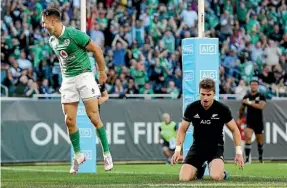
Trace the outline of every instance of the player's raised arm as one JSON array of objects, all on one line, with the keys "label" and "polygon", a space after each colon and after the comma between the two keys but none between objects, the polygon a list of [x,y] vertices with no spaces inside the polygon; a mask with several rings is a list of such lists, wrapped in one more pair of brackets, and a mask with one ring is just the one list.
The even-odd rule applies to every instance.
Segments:
[{"label": "player's raised arm", "polygon": [[266,103],[266,100],[264,96],[262,96],[264,95],[260,96],[260,101],[261,102],[257,103],[254,101],[247,101],[249,100],[245,101],[244,101],[246,105],[249,105],[254,108],[261,110],[263,110]]},{"label": "player's raised arm", "polygon": [[102,50],[95,42],[91,40],[86,47],[87,50],[94,53],[97,64],[98,64],[100,76],[99,74],[99,80],[100,84],[106,83],[105,82],[107,78],[105,71],[105,63],[103,54]]}]

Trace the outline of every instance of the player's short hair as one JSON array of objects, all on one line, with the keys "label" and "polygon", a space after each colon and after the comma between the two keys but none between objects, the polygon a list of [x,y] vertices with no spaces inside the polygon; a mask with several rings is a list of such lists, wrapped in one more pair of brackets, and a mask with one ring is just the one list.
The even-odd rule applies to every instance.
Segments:
[{"label": "player's short hair", "polygon": [[253,78],[250,80],[250,84],[254,82],[257,82],[255,83],[259,84],[259,82],[257,78]]},{"label": "player's short hair", "polygon": [[209,78],[204,78],[206,79],[201,80],[199,84],[199,89],[210,89],[214,91],[215,93],[215,81],[213,79]]},{"label": "player's short hair", "polygon": [[51,8],[43,10],[41,15],[46,17],[47,16],[53,16],[59,20],[61,20],[61,13],[58,9],[54,8]]}]

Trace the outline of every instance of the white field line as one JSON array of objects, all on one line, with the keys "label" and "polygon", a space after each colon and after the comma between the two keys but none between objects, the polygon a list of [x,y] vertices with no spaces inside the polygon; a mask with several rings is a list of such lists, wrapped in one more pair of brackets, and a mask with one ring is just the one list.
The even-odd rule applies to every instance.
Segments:
[{"label": "white field line", "polygon": [[[8,167],[1,167],[1,170],[15,171],[32,172],[44,172],[61,173],[68,173],[68,170],[57,170],[39,169],[26,168]],[[105,172],[108,174],[118,174],[143,175],[156,175],[160,174],[173,175],[178,175],[178,173],[174,173],[154,172],[132,172],[114,171]],[[231,179],[233,177],[252,178],[269,179],[275,179],[273,180],[279,179],[283,179],[279,177],[257,176],[254,176],[245,174],[243,175],[232,175],[232,174],[230,175]]]}]

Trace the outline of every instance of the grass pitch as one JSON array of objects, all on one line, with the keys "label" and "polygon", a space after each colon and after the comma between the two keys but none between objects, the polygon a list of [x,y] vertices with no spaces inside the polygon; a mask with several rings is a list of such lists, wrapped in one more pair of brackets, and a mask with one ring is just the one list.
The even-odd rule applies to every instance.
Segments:
[{"label": "grass pitch", "polygon": [[115,165],[113,170],[109,172],[105,172],[102,165],[97,165],[97,174],[81,174],[71,175],[68,173],[70,165],[54,166],[1,166],[1,181],[2,187],[16,188],[21,187],[50,188],[78,188],[103,187],[107,188],[112,187],[131,187],[135,188],[148,187],[158,187],[162,188],[173,187],[251,187],[287,187],[287,163],[267,163],[263,164],[255,163],[246,165],[244,170],[240,170],[233,164],[226,164],[226,168],[231,176],[229,180],[218,182],[211,181],[207,175],[203,180],[197,180],[185,183],[178,181],[178,175],[181,165],[177,165],[173,166],[161,164],[148,164]]}]

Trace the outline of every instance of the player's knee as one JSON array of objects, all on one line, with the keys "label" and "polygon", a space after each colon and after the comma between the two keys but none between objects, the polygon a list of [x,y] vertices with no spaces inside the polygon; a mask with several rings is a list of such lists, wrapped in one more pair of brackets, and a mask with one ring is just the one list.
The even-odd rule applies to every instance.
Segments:
[{"label": "player's knee", "polygon": [[75,117],[69,116],[71,115],[66,114],[65,117],[65,122],[69,129],[75,126],[76,126],[76,121]]},{"label": "player's knee", "polygon": [[190,181],[195,180],[196,176],[196,171],[192,170],[185,170],[181,169],[181,171],[179,175],[179,181]]},{"label": "player's knee", "polygon": [[216,181],[220,181],[224,179],[222,178],[224,178],[222,174],[218,173],[211,173],[210,176],[211,179]]},{"label": "player's knee", "polygon": [[169,148],[165,146],[163,146],[162,149],[164,152],[168,152],[169,150]]},{"label": "player's knee", "polygon": [[101,121],[100,116],[98,112],[99,111],[93,111],[91,112],[90,112],[87,114],[92,123],[98,128],[100,125],[101,127]]},{"label": "player's knee", "polygon": [[182,182],[191,181],[195,179],[195,175],[194,177],[186,176],[179,176],[179,181],[184,181]]},{"label": "player's knee", "polygon": [[249,137],[250,136],[246,136],[245,142],[247,143],[245,144],[250,144],[252,139],[251,140],[251,136]]}]

